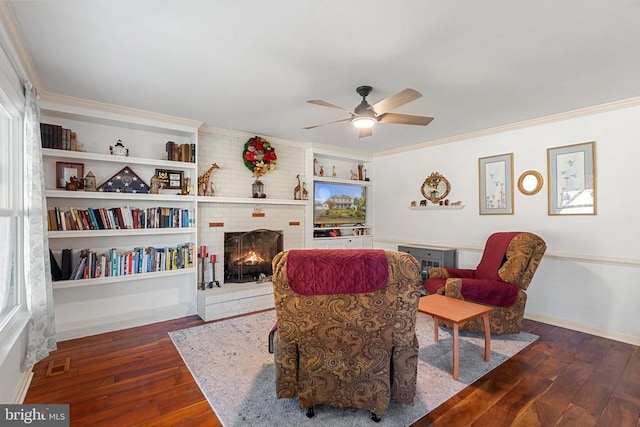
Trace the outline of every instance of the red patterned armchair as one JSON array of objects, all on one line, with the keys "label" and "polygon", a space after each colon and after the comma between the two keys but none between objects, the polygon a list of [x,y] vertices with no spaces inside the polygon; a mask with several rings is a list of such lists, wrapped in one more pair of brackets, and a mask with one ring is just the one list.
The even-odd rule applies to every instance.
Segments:
[{"label": "red patterned armchair", "polygon": [[419,265],[413,257],[406,253],[377,250],[340,249],[336,250],[292,250],[279,253],[273,260],[273,283],[277,324],[273,341],[276,375],[276,392],[278,398],[298,398],[299,407],[307,410],[308,418],[314,415],[314,405],[325,404],[340,407],[350,407],[368,410],[375,421],[385,411],[391,399],[403,404],[413,404],[416,384],[418,345],[415,330],[416,313],[422,287]]},{"label": "red patterned armchair", "polygon": [[[435,293],[492,306],[494,310],[490,315],[490,329],[493,334],[511,334],[520,332],[527,298],[526,291],[546,249],[546,245],[543,239],[534,234],[526,232],[499,232],[491,235],[487,240],[482,258],[476,269],[432,268],[429,273],[429,277],[425,282],[425,291],[429,294]],[[484,330],[481,319],[473,319],[465,324],[463,329],[480,333]]]}]

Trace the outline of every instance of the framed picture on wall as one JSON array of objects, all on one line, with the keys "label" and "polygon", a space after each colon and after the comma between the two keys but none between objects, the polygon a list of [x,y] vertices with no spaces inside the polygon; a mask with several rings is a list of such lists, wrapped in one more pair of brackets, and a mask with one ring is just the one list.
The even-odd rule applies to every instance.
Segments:
[{"label": "framed picture on wall", "polygon": [[499,155],[479,158],[479,212],[481,215],[502,214],[513,214],[514,210],[513,201],[513,153]]},{"label": "framed picture on wall", "polygon": [[595,143],[596,142],[588,142],[579,144],[557,147],[547,149],[547,161],[549,186],[548,199],[548,215],[596,215],[596,209]]}]

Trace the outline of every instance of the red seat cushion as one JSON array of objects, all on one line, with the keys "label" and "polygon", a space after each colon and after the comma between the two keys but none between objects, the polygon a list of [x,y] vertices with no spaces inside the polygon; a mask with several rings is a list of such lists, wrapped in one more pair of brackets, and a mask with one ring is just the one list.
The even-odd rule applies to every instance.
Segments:
[{"label": "red seat cushion", "polygon": [[330,250],[316,249],[314,250],[290,250],[287,259],[287,281],[291,289],[295,292],[302,295],[320,295],[374,292],[382,288],[387,280],[388,269],[386,256],[384,250],[368,249],[340,249]]},{"label": "red seat cushion", "polygon": [[510,307],[515,303],[518,293],[518,286],[498,280],[468,279],[462,279],[461,292],[465,300],[501,307]]},{"label": "red seat cushion", "polygon": [[482,258],[476,269],[475,278],[480,279],[501,280],[498,271],[504,262],[507,248],[512,239],[521,232],[499,232],[491,235],[487,240]]},{"label": "red seat cushion", "polygon": [[436,293],[439,289],[445,286],[446,280],[445,278],[430,278],[425,281],[424,285],[426,293],[429,295]]}]

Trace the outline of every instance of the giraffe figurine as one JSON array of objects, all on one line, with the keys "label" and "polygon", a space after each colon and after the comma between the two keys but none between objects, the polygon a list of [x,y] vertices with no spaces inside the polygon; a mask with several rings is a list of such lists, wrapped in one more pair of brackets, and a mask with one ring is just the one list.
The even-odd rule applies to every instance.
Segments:
[{"label": "giraffe figurine", "polygon": [[304,181],[302,184],[302,200],[308,200],[308,190],[306,188],[306,184]]},{"label": "giraffe figurine", "polygon": [[295,188],[294,186],[294,200],[300,200],[301,198],[301,186],[299,173],[296,177],[297,181],[297,184]]},{"label": "giraffe figurine", "polygon": [[[207,195],[209,191],[208,186],[211,174],[220,167],[217,164],[217,163],[213,163],[211,167],[201,176],[198,177],[198,195],[203,196]],[[209,195],[213,195],[212,189]]]}]

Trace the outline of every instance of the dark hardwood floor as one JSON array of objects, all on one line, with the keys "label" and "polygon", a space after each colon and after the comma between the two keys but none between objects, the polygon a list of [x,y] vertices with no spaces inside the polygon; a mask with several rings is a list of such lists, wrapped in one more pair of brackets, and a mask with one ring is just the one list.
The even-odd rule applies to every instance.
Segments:
[{"label": "dark hardwood floor", "polygon": [[[525,320],[525,330],[541,337],[537,341],[416,422],[413,426],[575,426],[640,427],[640,350],[635,346],[537,322]],[[166,332],[203,324],[199,317],[191,317],[68,341],[60,342],[57,351],[34,367],[34,377],[24,403],[70,403],[71,426],[221,426],[219,421],[200,391]],[[69,372],[46,377],[49,362],[70,357]]]}]

